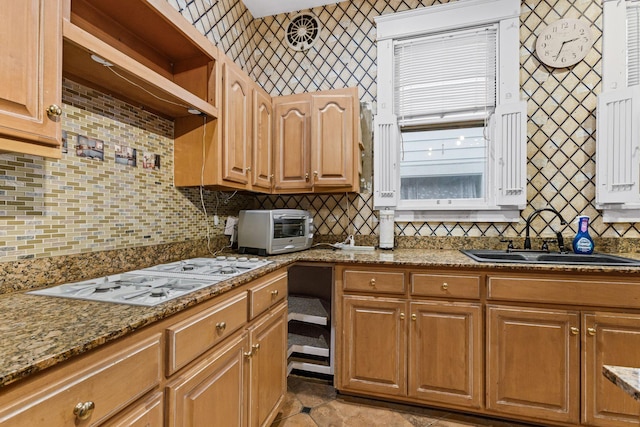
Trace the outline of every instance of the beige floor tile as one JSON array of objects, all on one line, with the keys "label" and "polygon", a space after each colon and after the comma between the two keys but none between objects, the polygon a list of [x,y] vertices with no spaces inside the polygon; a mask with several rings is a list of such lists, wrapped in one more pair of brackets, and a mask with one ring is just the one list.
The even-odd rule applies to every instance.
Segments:
[{"label": "beige floor tile", "polygon": [[306,380],[299,377],[290,376],[288,380],[288,390],[293,393],[303,406],[312,408],[335,399],[336,397],[336,392],[333,386],[326,381],[311,379]]},{"label": "beige floor tile", "polygon": [[313,409],[310,415],[319,427],[340,427],[344,426],[355,427],[369,427],[378,425],[387,427],[412,427],[411,423],[400,414],[394,411],[367,406],[350,404],[339,400],[335,400]]},{"label": "beige floor tile", "polygon": [[338,395],[329,381],[295,376],[289,376],[288,381],[288,392],[280,412],[271,427],[375,427],[379,426],[390,427],[531,427],[531,425],[469,415],[424,407],[416,405],[410,405],[344,395]]},{"label": "beige floor tile", "polygon": [[286,418],[276,420],[270,427],[317,427],[317,424],[313,420],[308,414],[300,413]]},{"label": "beige floor tile", "polygon": [[288,391],[279,413],[276,418],[276,420],[289,417],[296,414],[300,413],[303,407],[302,403],[297,399],[296,394],[291,391]]}]

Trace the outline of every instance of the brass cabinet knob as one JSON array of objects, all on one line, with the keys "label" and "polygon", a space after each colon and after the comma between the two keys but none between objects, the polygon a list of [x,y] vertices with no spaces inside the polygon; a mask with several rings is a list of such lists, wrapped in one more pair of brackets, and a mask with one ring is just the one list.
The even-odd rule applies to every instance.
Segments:
[{"label": "brass cabinet knob", "polygon": [[593,336],[597,335],[596,334],[596,329],[594,328],[587,328],[587,331],[588,335]]},{"label": "brass cabinet knob", "polygon": [[305,179],[305,181],[309,181],[309,173],[307,172],[304,177]]},{"label": "brass cabinet knob", "polygon": [[73,412],[77,419],[81,420],[85,420],[89,418],[95,408],[95,404],[91,400],[86,402],[79,402],[74,408]]},{"label": "brass cabinet knob", "polygon": [[274,174],[272,174],[269,176],[269,180],[272,181],[274,180]]},{"label": "brass cabinet knob", "polygon": [[220,334],[221,333],[226,329],[226,322],[218,322],[216,325],[216,328]]},{"label": "brass cabinet knob", "polygon": [[246,173],[252,172],[251,171],[251,167],[247,167],[246,169]]},{"label": "brass cabinet knob", "polygon": [[400,315],[400,319],[403,320],[405,319],[405,313],[401,312]]},{"label": "brass cabinet knob", "polygon": [[314,171],[313,173],[315,178],[316,177],[318,176],[318,171]]},{"label": "brass cabinet knob", "polygon": [[375,278],[371,278],[373,279],[370,279],[370,285],[371,287],[375,287],[376,283],[376,279]]},{"label": "brass cabinet knob", "polygon": [[257,354],[260,348],[260,344],[259,343],[257,344],[252,345],[251,350],[248,352],[244,352],[244,356],[247,358],[251,358]]},{"label": "brass cabinet knob", "polygon": [[449,289],[448,288],[448,283],[444,282],[442,285],[442,289],[445,290]]},{"label": "brass cabinet knob", "polygon": [[579,328],[575,327],[571,327],[570,330],[571,335],[577,335],[579,332]]},{"label": "brass cabinet knob", "polygon": [[59,116],[62,114],[62,110],[58,105],[54,104],[53,104],[49,106],[46,111],[48,115],[53,116]]},{"label": "brass cabinet knob", "polygon": [[273,290],[271,293],[272,297],[274,298],[278,296],[279,292],[278,290]]},{"label": "brass cabinet knob", "polygon": [[418,320],[417,319],[417,315],[415,313],[411,315],[411,319],[414,321]]}]

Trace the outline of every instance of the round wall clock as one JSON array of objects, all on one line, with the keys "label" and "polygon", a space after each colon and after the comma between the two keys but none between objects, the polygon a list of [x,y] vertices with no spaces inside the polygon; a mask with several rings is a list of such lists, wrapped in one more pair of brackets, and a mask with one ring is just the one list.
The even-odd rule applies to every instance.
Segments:
[{"label": "round wall clock", "polygon": [[561,19],[554,22],[542,30],[537,39],[535,48],[538,59],[545,64],[552,67],[568,67],[577,63],[583,59],[591,48],[593,44],[593,36],[589,23],[578,19]]}]

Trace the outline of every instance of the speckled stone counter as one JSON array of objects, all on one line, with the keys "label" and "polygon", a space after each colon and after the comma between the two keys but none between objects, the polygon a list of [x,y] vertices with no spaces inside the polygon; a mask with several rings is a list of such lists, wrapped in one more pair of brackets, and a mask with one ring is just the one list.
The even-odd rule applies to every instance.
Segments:
[{"label": "speckled stone counter", "polygon": [[626,367],[619,366],[603,365],[603,375],[636,400],[640,401],[640,368]]},{"label": "speckled stone counter", "polygon": [[[327,249],[314,249],[306,251],[272,257],[273,263],[239,277],[225,281],[175,300],[153,307],[144,307],[31,295],[19,291],[0,296],[0,388],[4,386],[137,330],[201,302],[211,299],[270,272],[298,261],[311,262],[368,264],[396,266],[415,266],[454,269],[458,268],[501,271],[574,272],[611,273],[625,275],[631,274],[640,276],[640,267],[611,267],[477,263],[457,250],[400,249],[393,251],[351,252]],[[620,254],[640,259],[640,254]]]}]

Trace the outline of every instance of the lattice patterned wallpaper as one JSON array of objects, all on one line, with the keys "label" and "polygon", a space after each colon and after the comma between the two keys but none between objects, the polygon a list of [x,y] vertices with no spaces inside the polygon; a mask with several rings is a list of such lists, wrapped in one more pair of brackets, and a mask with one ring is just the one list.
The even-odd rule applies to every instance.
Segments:
[{"label": "lattice patterned wallpaper", "polygon": [[[635,224],[603,224],[601,216],[594,206],[595,142],[595,108],[601,80],[601,46],[602,0],[523,0],[521,4],[521,96],[528,101],[528,199],[530,206],[523,211],[521,221],[516,224],[466,223],[397,223],[396,235],[443,236],[518,236],[523,230],[524,220],[534,208],[553,206],[568,219],[584,214],[591,216],[593,234],[602,237],[640,237],[640,228]],[[376,57],[374,16],[446,2],[434,0],[355,0],[311,9],[323,25],[319,40],[309,51],[293,52],[284,41],[284,29],[292,13],[252,20],[249,13],[240,2],[193,0],[183,7],[183,14],[200,26],[205,19],[196,10],[207,11],[209,26],[203,31],[246,70],[273,96],[309,91],[358,85],[362,102],[376,102]],[[315,211],[320,233],[345,234],[354,228],[361,234],[376,233],[371,194],[364,193],[350,198],[352,208],[348,214],[346,199],[333,196],[259,198],[260,206],[280,205],[308,207]],[[548,24],[562,17],[578,17],[591,23],[596,39],[595,45],[585,60],[570,69],[551,69],[539,63],[533,53],[537,34]],[[542,217],[534,221],[533,231],[537,234],[552,235],[552,227]],[[565,232],[570,235],[577,229],[572,224]],[[211,26],[214,16],[226,17]]]}]

